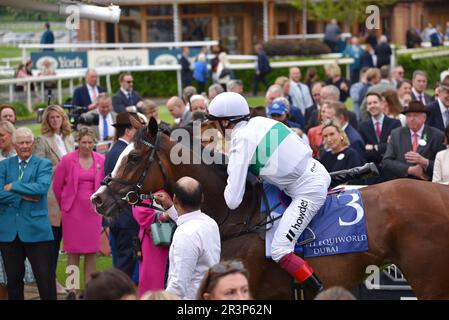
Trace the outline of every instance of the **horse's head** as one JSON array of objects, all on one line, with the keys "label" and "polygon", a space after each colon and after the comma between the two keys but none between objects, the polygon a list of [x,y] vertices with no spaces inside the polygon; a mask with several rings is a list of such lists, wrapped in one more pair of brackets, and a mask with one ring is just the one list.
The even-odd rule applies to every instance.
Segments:
[{"label": "horse's head", "polygon": [[116,216],[120,210],[128,205],[136,204],[143,199],[143,195],[148,194],[164,187],[167,182],[167,178],[165,168],[161,156],[163,140],[170,138],[158,130],[158,126],[155,119],[151,118],[147,126],[140,129],[136,134],[133,144],[130,144],[121,154],[113,171],[110,176],[105,177],[101,187],[92,195],[91,200],[95,206],[98,213],[107,216]]}]

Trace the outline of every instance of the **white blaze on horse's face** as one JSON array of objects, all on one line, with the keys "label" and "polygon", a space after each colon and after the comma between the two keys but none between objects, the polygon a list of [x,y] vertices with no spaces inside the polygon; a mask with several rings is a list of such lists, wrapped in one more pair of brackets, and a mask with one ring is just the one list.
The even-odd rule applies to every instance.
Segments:
[{"label": "white blaze on horse's face", "polygon": [[[117,172],[121,165],[121,163],[124,157],[126,157],[130,152],[134,150],[134,143],[130,143],[122,152],[119,157],[113,170],[111,173],[111,177],[115,177]],[[105,192],[106,188],[106,186],[100,186],[98,190],[93,194],[92,195],[90,199],[92,202],[92,199],[96,197],[98,194]]]}]

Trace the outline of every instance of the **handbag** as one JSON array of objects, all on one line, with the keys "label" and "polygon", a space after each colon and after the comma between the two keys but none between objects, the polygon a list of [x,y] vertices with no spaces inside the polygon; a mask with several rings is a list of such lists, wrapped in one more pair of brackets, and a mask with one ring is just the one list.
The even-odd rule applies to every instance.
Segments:
[{"label": "handbag", "polygon": [[169,246],[171,243],[172,235],[175,228],[175,224],[170,222],[164,222],[160,221],[160,213],[156,213],[154,219],[153,223],[152,223],[150,228],[152,239],[153,237],[153,242],[155,246]]}]

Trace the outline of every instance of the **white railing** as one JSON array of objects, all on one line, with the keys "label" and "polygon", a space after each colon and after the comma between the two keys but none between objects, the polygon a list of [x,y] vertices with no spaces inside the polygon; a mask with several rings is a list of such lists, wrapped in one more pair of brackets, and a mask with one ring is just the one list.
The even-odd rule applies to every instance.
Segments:
[{"label": "white railing", "polygon": [[[276,34],[275,39],[324,39],[324,33],[318,33],[314,34],[302,34],[282,35],[277,35]],[[350,33],[342,33],[341,36],[344,39],[352,37],[352,34]]]},{"label": "white railing", "polygon": [[[69,91],[71,96],[73,93],[73,79],[82,79],[85,75],[86,69],[78,69],[70,72],[70,74],[63,74],[52,76],[35,76],[27,78],[13,79],[6,79],[0,80],[0,86],[9,86],[9,95],[10,101],[14,101],[14,85],[18,83],[26,83],[27,107],[32,112],[31,82],[40,83],[42,101],[45,94],[44,87],[44,82],[49,81],[57,81],[58,103],[62,105],[62,80],[69,80]],[[175,65],[158,65],[126,67],[119,67],[97,68],[98,76],[106,76],[106,86],[107,92],[111,93],[112,91],[110,76],[117,74],[123,71],[132,71],[136,72],[147,71],[176,71],[177,75],[177,80],[178,94],[180,97],[182,93],[181,76],[181,66],[177,64]],[[349,76],[349,65],[355,61],[351,58],[345,58],[341,59],[324,59],[301,61],[271,62],[270,65],[274,68],[303,67],[316,66],[323,66],[326,64],[336,62],[336,63],[346,65],[347,76]],[[243,63],[239,64],[229,64],[229,67],[234,70],[254,69],[254,63]]]},{"label": "white railing", "polygon": [[[74,88],[73,85],[73,80],[83,78],[87,69],[74,69],[68,74],[63,74],[51,76],[38,76],[16,79],[0,79],[0,86],[9,86],[9,100],[14,101],[14,85],[18,83],[26,83],[27,108],[32,113],[32,102],[31,83],[39,83],[41,90],[41,96],[43,102],[44,100],[45,91],[44,88],[44,83],[47,81],[57,81],[58,103],[63,104],[62,97],[62,80],[69,80],[69,88],[70,96],[72,96]],[[178,95],[182,95],[181,77],[180,73],[181,67],[180,65],[169,65],[155,66],[150,66],[117,67],[99,68],[96,69],[98,76],[106,76],[106,84],[107,92],[112,93],[112,88],[110,79],[110,75],[114,75],[124,71],[176,71],[177,75]]]},{"label": "white railing", "polygon": [[210,41],[199,41],[169,42],[147,43],[76,43],[72,44],[68,43],[52,44],[24,44],[19,46],[22,50],[22,61],[26,61],[26,56],[27,49],[69,49],[73,51],[76,49],[103,49],[114,48],[118,49],[141,48],[145,49],[152,48],[166,48],[195,47],[210,47],[218,44],[219,42],[215,40]]}]

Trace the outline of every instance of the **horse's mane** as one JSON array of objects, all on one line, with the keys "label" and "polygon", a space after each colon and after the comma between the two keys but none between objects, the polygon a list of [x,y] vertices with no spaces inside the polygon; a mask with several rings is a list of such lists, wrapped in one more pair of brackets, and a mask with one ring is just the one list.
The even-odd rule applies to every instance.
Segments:
[{"label": "horse's mane", "polygon": [[[225,179],[227,178],[227,158],[225,154],[220,153],[213,150],[207,149],[207,152],[209,152],[213,158],[220,157],[221,163],[223,164],[211,163],[213,164],[204,163],[201,155],[197,155],[201,160],[201,165],[207,166],[210,169],[214,170],[217,174]],[[205,148],[201,143],[199,139],[194,136],[193,131],[193,126],[186,126],[188,127],[176,128],[176,130],[185,130],[188,134],[190,138],[189,144],[189,148],[191,152],[196,154],[196,152],[193,148],[194,142],[200,144],[201,148],[201,154]],[[147,125],[138,129],[134,137],[134,143],[139,143],[139,140],[147,141],[148,131]],[[169,137],[170,137],[166,131],[162,131],[162,133]],[[176,143],[180,143],[179,141]]]}]

